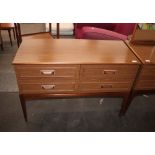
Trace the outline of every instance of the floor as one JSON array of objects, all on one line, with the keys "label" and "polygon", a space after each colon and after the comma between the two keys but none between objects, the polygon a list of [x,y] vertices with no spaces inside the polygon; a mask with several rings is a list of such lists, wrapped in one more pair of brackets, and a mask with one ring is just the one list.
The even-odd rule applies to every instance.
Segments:
[{"label": "floor", "polygon": [[[63,99],[53,99],[43,100],[29,101],[27,102],[28,118],[29,119],[28,123],[25,122],[23,116],[18,95],[18,89],[15,75],[12,64],[11,64],[17,50],[17,44],[15,40],[13,42],[13,46],[11,47],[7,33],[3,32],[2,34],[4,42],[4,51],[0,51],[0,131],[13,132],[17,132],[30,131],[35,132],[42,131],[46,132],[51,131],[57,132],[61,131],[68,132],[75,131],[92,132],[115,131],[113,132],[136,131],[155,131],[155,95],[143,95],[135,97],[128,111],[125,116],[120,118],[118,115],[122,99],[123,98],[85,98]],[[24,32],[28,32],[34,29],[36,30],[36,25],[32,24],[27,27],[27,24],[23,24],[22,27]],[[39,29],[43,30],[44,26],[43,24],[38,24],[38,31]]]}]

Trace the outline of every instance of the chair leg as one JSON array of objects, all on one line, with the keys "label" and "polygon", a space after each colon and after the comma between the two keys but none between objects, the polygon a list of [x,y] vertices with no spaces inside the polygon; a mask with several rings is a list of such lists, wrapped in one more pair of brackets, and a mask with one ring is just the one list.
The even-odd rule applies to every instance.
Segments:
[{"label": "chair leg", "polygon": [[13,28],[13,29],[14,41],[16,39],[15,32],[15,28]]},{"label": "chair leg", "polygon": [[1,44],[0,45],[2,50],[4,50],[3,46],[3,42],[1,34],[1,30],[0,32],[0,38]]},{"label": "chair leg", "polygon": [[3,42],[1,42],[1,49],[4,50],[3,46]]},{"label": "chair leg", "polygon": [[18,34],[19,38],[19,42],[21,45],[22,39],[21,30],[20,25],[21,24],[17,23]]},{"label": "chair leg", "polygon": [[60,24],[58,22],[56,28],[57,26],[56,30],[57,28],[57,37],[59,40],[60,34]]},{"label": "chair leg", "polygon": [[14,27],[15,25],[15,31],[17,42],[18,48],[20,44],[18,31],[17,24],[15,22]]},{"label": "chair leg", "polygon": [[11,34],[11,30],[9,29],[8,31],[10,40],[11,46],[13,45],[12,42]]}]

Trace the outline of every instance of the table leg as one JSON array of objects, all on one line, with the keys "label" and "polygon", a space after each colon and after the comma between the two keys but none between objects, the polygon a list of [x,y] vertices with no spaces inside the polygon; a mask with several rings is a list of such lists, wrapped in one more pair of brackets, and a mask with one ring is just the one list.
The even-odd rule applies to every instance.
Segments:
[{"label": "table leg", "polygon": [[12,46],[12,42],[11,33],[11,29],[8,30],[10,41],[11,46]]},{"label": "table leg", "polygon": [[21,94],[19,96],[22,108],[24,116],[26,123],[28,121],[27,116],[26,103],[24,96]]},{"label": "table leg", "polygon": [[1,45],[1,49],[4,50],[3,45],[2,43]]},{"label": "table leg", "polygon": [[57,23],[57,36],[58,40],[60,36],[60,25],[61,24]]},{"label": "table leg", "polygon": [[11,33],[11,29],[8,29],[9,36],[10,40],[11,46],[13,45],[12,42]]},{"label": "table leg", "polygon": [[1,34],[1,29],[0,31],[0,45],[2,50],[4,50],[3,46],[3,42]]},{"label": "table leg", "polygon": [[13,28],[13,31],[14,39],[16,39],[15,32],[15,28]]},{"label": "table leg", "polygon": [[123,98],[122,106],[120,111],[119,116],[124,116],[130,104],[133,97],[132,98],[132,93],[126,93]]}]

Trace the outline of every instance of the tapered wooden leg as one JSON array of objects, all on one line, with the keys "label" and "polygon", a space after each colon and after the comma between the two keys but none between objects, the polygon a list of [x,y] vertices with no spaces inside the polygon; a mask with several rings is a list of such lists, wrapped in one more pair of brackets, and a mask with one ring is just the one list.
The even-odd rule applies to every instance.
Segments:
[{"label": "tapered wooden leg", "polygon": [[1,49],[4,50],[3,46],[3,42],[1,34],[1,29],[0,31],[0,41]]},{"label": "tapered wooden leg", "polygon": [[11,34],[11,30],[9,29],[8,31],[10,40],[11,46],[13,45],[12,42]]},{"label": "tapered wooden leg", "polygon": [[4,50],[3,45],[3,41],[1,39],[1,49]]},{"label": "tapered wooden leg", "polygon": [[27,116],[26,104],[24,96],[21,94],[19,96],[22,108],[24,116],[26,123],[28,121]]},{"label": "tapered wooden leg", "polygon": [[16,39],[15,30],[15,28],[13,28],[13,31],[14,39]]},{"label": "tapered wooden leg", "polygon": [[61,24],[57,23],[57,36],[58,40],[60,36],[60,25]]},{"label": "tapered wooden leg", "polygon": [[18,31],[16,22],[14,25],[15,27],[15,31],[17,42],[18,48],[20,44]]},{"label": "tapered wooden leg", "polygon": [[1,49],[4,50],[3,45],[2,43],[1,45]]},{"label": "tapered wooden leg", "polygon": [[21,24],[17,23],[17,26],[19,38],[20,43],[21,45],[22,39],[21,30],[20,25]]},{"label": "tapered wooden leg", "polygon": [[120,116],[126,115],[125,114],[131,102],[132,98],[132,94],[130,93],[128,93],[124,95],[121,109],[119,115]]}]

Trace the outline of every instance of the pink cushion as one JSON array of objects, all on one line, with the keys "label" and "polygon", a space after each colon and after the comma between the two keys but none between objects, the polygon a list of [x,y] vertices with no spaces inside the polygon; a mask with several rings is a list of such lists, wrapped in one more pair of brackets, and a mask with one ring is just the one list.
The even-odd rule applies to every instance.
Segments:
[{"label": "pink cushion", "polygon": [[120,33],[124,35],[131,35],[133,33],[135,25],[137,24],[134,23],[117,23],[115,28],[114,31],[118,33]]},{"label": "pink cushion", "polygon": [[123,35],[119,33],[108,30],[98,28],[92,27],[83,27],[82,30],[81,38],[86,39],[90,39],[105,40],[127,40],[127,36],[125,35]]},{"label": "pink cushion", "polygon": [[105,29],[113,31],[115,29],[116,25],[116,23],[76,23],[74,24],[75,30],[75,38],[80,39],[82,38],[82,28],[85,27],[94,27],[98,28]]},{"label": "pink cushion", "polygon": [[81,39],[82,37],[82,30],[80,29],[75,29],[75,38],[77,39]]}]

